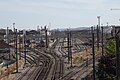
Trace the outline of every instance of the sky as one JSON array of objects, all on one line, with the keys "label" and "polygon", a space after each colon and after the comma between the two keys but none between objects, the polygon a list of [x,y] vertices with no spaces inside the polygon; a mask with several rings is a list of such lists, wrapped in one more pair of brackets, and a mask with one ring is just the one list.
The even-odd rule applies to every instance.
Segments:
[{"label": "sky", "polygon": [[109,25],[119,25],[120,23],[120,10],[109,10],[112,8],[117,9],[115,8],[120,9],[120,0],[0,0],[0,28],[4,28],[8,27],[12,29],[13,27],[13,23],[15,23],[15,27],[18,29],[37,29],[37,27],[38,25],[44,27],[45,25],[49,26],[50,29],[66,28],[83,27],[88,27],[92,26],[97,25],[97,16],[100,16],[101,23],[102,25],[106,25],[107,21]]}]

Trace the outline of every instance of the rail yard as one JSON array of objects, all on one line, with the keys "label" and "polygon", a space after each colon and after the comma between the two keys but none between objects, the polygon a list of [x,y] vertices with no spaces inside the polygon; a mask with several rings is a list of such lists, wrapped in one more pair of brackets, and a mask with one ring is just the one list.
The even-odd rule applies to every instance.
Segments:
[{"label": "rail yard", "polygon": [[[22,31],[17,32],[17,28],[16,31],[14,28],[14,32],[10,32],[9,34],[4,34],[7,36],[3,42],[4,42],[9,45],[7,46],[11,46],[13,47],[13,51],[12,53],[8,52],[4,52],[0,54],[5,54],[0,56],[3,57],[3,60],[7,60],[7,58],[11,58],[8,60],[14,60],[14,62],[12,63],[7,63],[1,62],[1,70],[0,79],[3,80],[11,79],[12,80],[82,80],[86,79],[89,80],[93,80],[94,74],[93,75],[95,66],[97,66],[99,60],[102,55],[102,46],[101,39],[100,37],[99,47],[98,49],[97,40],[97,34],[95,33],[97,30],[95,29],[92,31],[92,28],[90,27],[83,30],[73,31],[69,29],[66,30],[68,31],[51,31],[51,35],[46,33],[48,32],[48,31],[45,26],[44,30]],[[95,35],[93,37],[92,33],[93,34],[92,32],[94,32]],[[103,33],[109,35],[111,34],[109,33]],[[10,53],[7,56],[6,54]],[[93,43],[93,39],[94,37],[94,41]],[[14,67],[14,69],[10,69]],[[4,66],[2,65],[3,63],[4,65]],[[8,28],[7,31],[9,30]],[[5,69],[5,73],[4,71]]]}]

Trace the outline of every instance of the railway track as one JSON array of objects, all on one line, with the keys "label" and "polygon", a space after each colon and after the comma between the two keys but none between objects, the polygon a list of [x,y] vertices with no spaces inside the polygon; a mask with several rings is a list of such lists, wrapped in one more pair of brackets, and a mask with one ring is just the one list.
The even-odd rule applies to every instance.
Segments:
[{"label": "railway track", "polygon": [[31,76],[35,78],[32,80],[46,80],[46,79],[48,75],[50,70],[53,63],[50,57],[46,55],[42,52],[41,52],[38,50],[31,50],[35,53],[38,54],[42,54],[43,57],[44,55],[44,67],[43,65],[42,69],[41,69],[35,74],[37,75]]},{"label": "railway track", "polygon": [[62,54],[63,58],[65,55],[65,58],[67,54],[66,53],[63,48],[64,48],[64,39],[63,37],[61,41],[60,39],[58,51]]},{"label": "railway track", "polygon": [[75,38],[77,39],[73,39],[74,44],[74,48],[79,52],[80,52],[89,48],[91,48],[89,47],[91,46],[83,45],[84,42],[79,39]]},{"label": "railway track", "polygon": [[[63,60],[61,59],[60,55],[57,54],[55,51],[56,46],[59,43],[59,40],[55,42],[55,44],[50,48],[50,53],[54,57],[55,61],[54,69],[52,74],[52,77],[51,80],[58,80],[60,77],[63,76],[63,68],[64,68],[64,65],[63,65],[64,63],[63,63]],[[60,48],[57,48],[60,49]],[[61,47],[59,46],[59,47]]]},{"label": "railway track", "polygon": [[[53,64],[53,59],[51,59],[51,57],[46,54],[48,54],[52,55],[54,59],[55,62],[53,67],[52,76],[50,80],[70,80],[70,78],[85,68],[85,63],[84,63],[75,70],[70,72],[67,74],[63,76],[64,70],[63,72],[64,68],[64,62],[63,57],[65,55],[67,54],[63,52],[62,49],[63,43],[60,43],[58,39],[52,46],[49,50],[50,51],[46,51],[46,53],[39,51],[41,50],[35,49],[30,49],[30,51],[31,51],[36,54],[29,54],[30,57],[28,57],[28,59],[31,64],[35,63],[35,64],[40,61],[42,62],[42,65],[37,67],[36,66],[35,70],[34,67],[30,67],[34,69],[29,69],[25,72],[25,73],[23,76],[22,74],[23,78],[19,79],[20,80],[26,80],[26,77],[24,76],[28,76],[28,75],[31,77],[27,77],[27,80],[46,80],[51,69],[51,67]],[[58,55],[58,53],[56,53],[55,48],[56,50],[56,45],[59,44],[58,48],[57,48],[59,53],[62,55],[62,56]],[[33,58],[30,58],[31,56]],[[30,62],[31,60],[32,62],[32,63]],[[25,75],[27,73],[29,74]],[[35,56],[38,55],[40,56]],[[36,60],[37,59],[39,60]]]},{"label": "railway track", "polygon": [[78,73],[84,68],[84,64],[83,64],[76,69],[72,71],[71,71],[59,79],[62,80],[70,80],[74,75]]},{"label": "railway track", "polygon": [[[29,65],[36,64],[35,60],[30,56],[26,56],[27,63],[31,64]],[[20,56],[24,58],[24,55],[20,54],[22,55]]]},{"label": "railway track", "polygon": [[[30,54],[26,56],[27,61],[31,64],[31,67],[30,67],[23,73],[19,76],[17,76],[19,77],[15,79],[18,80],[45,80],[49,72],[50,68],[51,64],[52,66],[52,62],[51,58],[40,51],[32,49],[29,50],[35,54]],[[34,64],[38,65],[36,66],[32,65]],[[21,56],[24,57],[24,55]],[[37,62],[36,60],[37,58]],[[40,64],[42,65],[39,65]]]},{"label": "railway track", "polygon": [[20,75],[21,76],[16,79],[17,80],[29,80],[30,79],[31,80],[30,77],[36,70],[38,70],[39,67],[31,66],[33,67],[29,67],[25,72]]},{"label": "railway track", "polygon": [[[80,80],[81,78],[85,78],[81,76],[86,74],[85,73],[87,74],[88,69],[92,68],[90,66],[86,68],[85,68],[82,70],[81,70],[80,74],[73,80]],[[92,70],[91,69],[91,71],[92,71]]]},{"label": "railway track", "polygon": [[[86,72],[86,62],[83,63],[84,63],[79,66],[77,68],[69,72],[62,77],[60,78],[60,80],[70,80],[75,75],[78,74],[80,71],[82,74],[85,72]],[[88,67],[89,65],[92,65],[92,59],[88,60]],[[96,62],[99,59],[100,56],[98,55],[96,56]],[[78,78],[76,80],[78,80]],[[80,78],[80,77],[79,77]]]},{"label": "railway track", "polygon": [[58,50],[61,54],[63,58],[64,57],[67,57],[67,53],[63,50],[63,43],[60,43]]}]

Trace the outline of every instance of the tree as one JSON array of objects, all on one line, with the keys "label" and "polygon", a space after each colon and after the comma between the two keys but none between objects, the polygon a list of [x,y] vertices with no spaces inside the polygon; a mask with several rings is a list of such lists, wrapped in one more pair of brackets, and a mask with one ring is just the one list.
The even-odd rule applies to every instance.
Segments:
[{"label": "tree", "polygon": [[113,56],[115,56],[115,48],[116,44],[114,43],[116,43],[115,39],[111,39],[107,41],[106,50],[106,55]]},{"label": "tree", "polygon": [[105,47],[106,51],[106,55],[102,56],[99,60],[98,69],[96,71],[97,77],[98,75],[99,80],[113,80],[113,76],[114,78],[116,74],[116,60],[115,53],[116,49],[115,51],[116,44],[114,43],[116,43],[114,38],[109,37],[111,38],[107,39],[107,43]]}]

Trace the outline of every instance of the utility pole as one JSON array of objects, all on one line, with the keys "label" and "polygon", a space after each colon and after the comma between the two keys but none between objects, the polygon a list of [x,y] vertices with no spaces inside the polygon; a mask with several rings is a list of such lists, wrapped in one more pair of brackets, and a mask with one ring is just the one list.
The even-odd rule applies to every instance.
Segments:
[{"label": "utility pole", "polygon": [[70,38],[70,42],[69,49],[70,47],[70,52],[71,64],[71,68],[72,66],[72,53],[71,46],[72,48],[71,43],[71,30],[69,33],[69,38],[70,36],[69,40]]},{"label": "utility pole", "polygon": [[8,45],[9,41],[8,43],[9,39],[8,40],[9,32],[9,27],[7,27],[6,32],[6,42]]},{"label": "utility pole", "polygon": [[13,37],[14,47],[15,45],[15,23],[13,23]]},{"label": "utility pole", "polygon": [[97,33],[97,50],[99,50],[99,28],[97,24],[97,31],[96,29]]},{"label": "utility pole", "polygon": [[70,43],[69,45],[70,41],[69,37],[70,39],[69,34],[69,29],[67,29],[67,41],[68,53],[68,65],[70,62]]},{"label": "utility pole", "polygon": [[98,20],[97,33],[97,47],[99,51],[99,39],[100,27],[100,16],[97,16]]},{"label": "utility pole", "polygon": [[23,37],[24,41],[23,39],[24,47],[24,51],[25,57],[24,55],[25,63],[24,63],[26,66],[26,31],[24,29],[23,34],[24,39]]},{"label": "utility pole", "polygon": [[[15,23],[13,23],[13,45],[15,49],[15,47]],[[15,50],[14,50],[13,54],[14,52],[14,57],[15,55]]]},{"label": "utility pole", "polygon": [[[6,34],[6,42],[9,46],[9,27],[7,27]],[[9,61],[10,59],[10,51],[9,53]]]},{"label": "utility pole", "polygon": [[16,47],[15,45],[16,48],[16,52],[15,50],[16,56],[16,73],[18,73],[18,58],[17,45],[17,29],[15,30],[16,34],[16,38],[15,43],[16,41]]},{"label": "utility pole", "polygon": [[93,80],[95,80],[95,54],[94,50],[95,52],[94,47],[94,31],[92,26],[91,28],[92,32],[91,30],[92,34],[92,49],[93,61]]},{"label": "utility pole", "polygon": [[40,42],[40,33],[39,24],[37,27],[37,32],[38,42]]},{"label": "utility pole", "polygon": [[[102,33],[101,37],[102,49],[102,56],[104,56],[104,49],[103,38],[103,26],[101,27]],[[104,76],[105,76],[104,72],[102,73],[100,73],[104,75],[102,78],[100,79],[104,79]]]},{"label": "utility pole", "polygon": [[102,57],[104,54],[104,49],[103,38],[103,26],[101,27],[102,33],[102,37],[101,35],[102,39],[101,41],[102,43]]},{"label": "utility pole", "polygon": [[15,52],[14,50],[16,57],[15,56],[16,59],[16,73],[18,73],[18,59],[17,46],[17,29],[15,29],[15,23],[13,23],[13,41],[15,49]]},{"label": "utility pole", "polygon": [[48,38],[46,26],[44,27],[45,31],[45,35],[46,45],[46,50],[48,47]]},{"label": "utility pole", "polygon": [[42,25],[40,31],[41,41],[42,39]]},{"label": "utility pole", "polygon": [[20,53],[19,57],[20,55],[19,59],[21,60],[21,46],[20,42],[21,44],[20,39],[20,30],[19,32],[19,55]]}]

